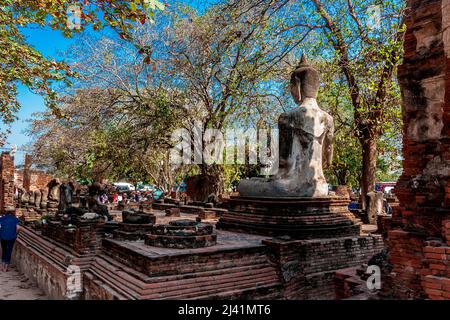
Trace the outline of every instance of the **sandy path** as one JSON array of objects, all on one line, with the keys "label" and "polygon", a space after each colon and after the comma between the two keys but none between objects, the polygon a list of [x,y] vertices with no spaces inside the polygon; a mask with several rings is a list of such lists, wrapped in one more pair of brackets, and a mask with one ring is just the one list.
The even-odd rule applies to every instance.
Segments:
[{"label": "sandy path", "polygon": [[45,294],[34,284],[23,275],[18,272],[13,266],[9,271],[5,273],[0,271],[0,300],[45,300],[46,298]]}]

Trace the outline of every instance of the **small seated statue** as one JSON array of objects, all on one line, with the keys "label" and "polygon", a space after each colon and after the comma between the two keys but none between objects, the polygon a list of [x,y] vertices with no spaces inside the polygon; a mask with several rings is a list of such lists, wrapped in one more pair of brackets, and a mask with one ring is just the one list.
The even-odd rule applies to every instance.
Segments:
[{"label": "small seated statue", "polygon": [[47,209],[48,194],[48,190],[46,189],[41,189],[41,196],[40,209],[45,210],[43,209]]},{"label": "small seated statue", "polygon": [[66,213],[69,208],[72,207],[73,187],[74,186],[70,183],[64,183],[60,185],[59,196],[59,202],[58,209],[59,213],[63,214]]},{"label": "small seated statue", "polygon": [[31,206],[35,206],[35,200],[34,193],[35,192],[31,191],[26,192],[28,193],[28,205]]},{"label": "small seated statue", "polygon": [[53,179],[48,183],[47,187],[48,189],[47,206],[49,209],[53,209],[58,208],[59,204],[60,196],[60,187],[61,183],[59,179]]},{"label": "small seated statue", "polygon": [[290,90],[295,102],[300,106],[294,110],[279,117],[279,169],[277,174],[269,179],[257,178],[241,181],[238,188],[241,197],[328,197],[328,185],[323,173],[323,162],[326,167],[332,163],[334,127],[333,119],[329,114],[319,108],[316,100],[319,88],[319,74],[306,60],[304,55],[301,62],[291,76]]},{"label": "small seated statue", "polygon": [[30,194],[28,192],[24,191],[21,197],[21,204],[24,205],[28,205],[28,203],[30,199]]},{"label": "small seated statue", "polygon": [[99,199],[99,195],[103,192],[103,190],[102,186],[98,183],[93,183],[95,184],[90,185],[88,189],[88,197],[86,200],[86,204],[89,211],[89,212],[93,212],[98,214],[99,216],[104,218],[107,222],[113,218],[109,215],[109,211],[107,206],[101,203]]}]

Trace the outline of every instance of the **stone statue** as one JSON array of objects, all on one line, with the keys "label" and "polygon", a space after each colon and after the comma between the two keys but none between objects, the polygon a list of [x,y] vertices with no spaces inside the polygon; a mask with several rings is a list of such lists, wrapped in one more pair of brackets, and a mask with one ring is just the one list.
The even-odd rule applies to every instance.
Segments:
[{"label": "stone statue", "polygon": [[60,186],[61,184],[59,179],[53,179],[47,184],[48,190],[47,206],[49,209],[53,209],[58,208],[60,197]]},{"label": "stone statue", "polygon": [[69,183],[65,183],[60,186],[60,190],[59,195],[60,196],[58,210],[60,214],[66,213],[67,209],[71,207],[72,206],[72,202],[73,190],[72,185]]},{"label": "stone statue", "polygon": [[26,192],[28,193],[28,205],[31,206],[35,206],[35,198],[34,193],[35,192],[31,191]]},{"label": "stone statue", "polygon": [[100,216],[105,218],[107,221],[111,219],[111,217],[109,213],[108,207],[100,202],[99,197],[104,191],[102,185],[96,182],[88,187],[88,196],[86,200],[87,207],[90,212],[92,212],[96,213]]},{"label": "stone statue", "polygon": [[323,197],[328,196],[328,186],[323,173],[323,166],[331,165],[333,154],[333,145],[334,129],[333,118],[319,107],[316,100],[319,87],[319,74],[306,60],[304,55],[301,62],[291,76],[290,90],[295,102],[300,106],[296,110],[281,115],[279,119],[279,170],[277,174],[269,179],[256,178],[241,181],[238,187],[238,191],[242,197]]},{"label": "stone statue", "polygon": [[29,201],[30,194],[28,192],[24,191],[21,197],[21,202],[23,205],[27,205]]},{"label": "stone statue", "polygon": [[40,190],[39,189],[34,191],[34,203],[35,207],[39,208],[40,206],[40,204],[42,200],[42,194]]},{"label": "stone statue", "polygon": [[41,209],[47,209],[48,193],[48,189],[42,189],[40,190],[42,195],[41,197],[40,208]]}]

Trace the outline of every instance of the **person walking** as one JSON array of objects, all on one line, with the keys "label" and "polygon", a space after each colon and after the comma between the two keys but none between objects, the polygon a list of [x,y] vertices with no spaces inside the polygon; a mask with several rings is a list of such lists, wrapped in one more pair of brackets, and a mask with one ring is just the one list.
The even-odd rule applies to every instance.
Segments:
[{"label": "person walking", "polygon": [[15,208],[7,208],[4,216],[0,217],[0,239],[2,251],[2,260],[1,271],[7,272],[11,263],[11,258],[15,241],[20,230],[19,223],[19,219],[15,215]]}]

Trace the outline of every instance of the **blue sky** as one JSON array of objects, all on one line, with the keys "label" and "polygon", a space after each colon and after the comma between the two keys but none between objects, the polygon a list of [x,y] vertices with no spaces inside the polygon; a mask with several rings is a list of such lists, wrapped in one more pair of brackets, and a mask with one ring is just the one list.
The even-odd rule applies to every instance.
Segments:
[{"label": "blue sky", "polygon": [[[18,97],[21,104],[21,108],[17,115],[18,119],[12,126],[12,134],[8,137],[6,148],[10,148],[12,144],[18,146],[19,148],[30,143],[31,138],[25,134],[25,131],[29,125],[26,120],[31,119],[31,115],[35,112],[44,111],[45,107],[44,101],[42,97],[31,92],[25,87],[19,84],[19,95]],[[48,57],[52,57],[58,60],[64,59],[63,52],[72,44],[74,40],[65,38],[60,31],[55,31],[49,28],[31,27],[23,30],[23,32],[30,44],[44,55]],[[18,152],[16,156],[16,164],[22,163],[23,161],[24,152]]]},{"label": "blue sky", "polygon": [[[26,87],[19,85],[19,101],[21,104],[21,109],[17,114],[18,120],[12,124],[12,132],[7,141],[6,148],[10,148],[12,145],[16,145],[19,149],[29,144],[33,140],[25,132],[29,126],[29,121],[33,113],[43,111],[46,109],[43,98],[29,91]],[[75,43],[76,36],[71,39],[65,38],[60,31],[36,26],[23,29],[23,33],[26,37],[29,44],[39,51],[45,56],[54,58],[58,60],[64,60],[64,53],[71,45]],[[201,14],[205,9],[214,4],[220,2],[220,0],[180,0],[179,2],[188,4],[198,9]],[[16,155],[16,164],[23,164],[24,152],[19,151]]]}]

